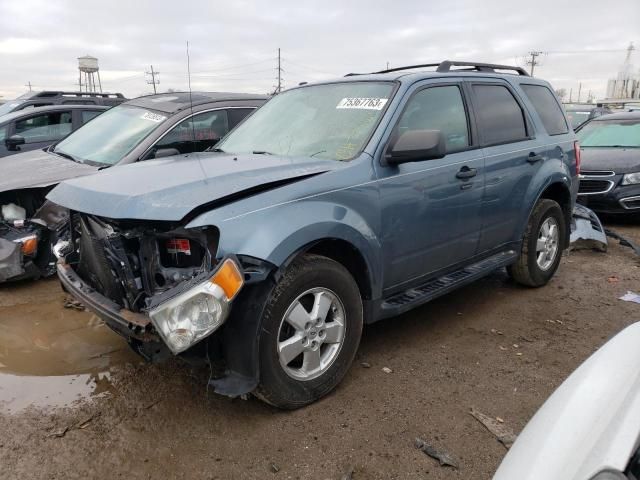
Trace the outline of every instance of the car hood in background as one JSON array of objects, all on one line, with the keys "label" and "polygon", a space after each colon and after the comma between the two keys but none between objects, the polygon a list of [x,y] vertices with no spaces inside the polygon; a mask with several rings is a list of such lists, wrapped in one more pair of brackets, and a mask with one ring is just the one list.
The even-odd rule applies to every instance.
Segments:
[{"label": "car hood in background", "polygon": [[20,189],[51,186],[64,180],[81,176],[89,175],[97,171],[98,167],[78,163],[73,161],[39,149],[0,158],[0,192]]},{"label": "car hood in background", "polygon": [[640,323],[636,323],[622,331],[590,357],[561,385],[543,405],[521,433],[501,464],[492,480],[587,480],[600,471],[608,469],[624,471],[636,449],[640,438],[640,342]]},{"label": "car hood in background", "polygon": [[216,202],[230,201],[309,176],[339,168],[341,162],[265,155],[233,155],[210,153],[201,153],[147,161],[102,171],[90,177],[72,180],[62,183],[49,193],[48,199],[67,208],[107,218],[170,221],[178,221],[198,207],[209,203],[214,209]]},{"label": "car hood in background", "polygon": [[583,148],[581,151],[581,170],[586,172],[591,171],[614,171],[615,173],[622,174],[640,171],[640,148]]}]

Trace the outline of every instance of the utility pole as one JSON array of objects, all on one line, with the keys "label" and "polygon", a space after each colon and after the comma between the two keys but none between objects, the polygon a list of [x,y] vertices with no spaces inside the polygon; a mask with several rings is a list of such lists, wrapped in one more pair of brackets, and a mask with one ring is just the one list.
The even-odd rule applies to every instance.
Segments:
[{"label": "utility pole", "polygon": [[32,91],[32,86],[33,86],[29,80],[28,83],[24,86],[27,86],[28,87],[30,92]]},{"label": "utility pole", "polygon": [[578,93],[577,102],[580,103],[581,89],[582,85],[580,81],[579,86]]},{"label": "utility pole", "polygon": [[569,99],[569,103],[572,103],[572,88],[570,88]]},{"label": "utility pole", "polygon": [[153,86],[154,94],[158,93],[157,92],[156,89],[156,85],[160,84],[159,78],[157,81],[155,77],[161,73],[157,71],[154,71],[153,65],[150,65],[150,71],[145,72],[146,74],[151,76],[151,80],[147,80],[146,83],[148,84],[152,84]]},{"label": "utility pole", "polygon": [[387,60],[386,65],[386,70],[389,70],[389,63]]},{"label": "utility pole", "polygon": [[531,59],[526,62],[531,67],[530,70],[530,75],[533,76],[535,67],[535,66],[540,64],[539,63],[536,59],[538,57],[544,53],[545,52],[539,51],[530,51],[529,54],[531,58]]},{"label": "utility pole", "polygon": [[283,83],[284,79],[282,78],[282,74],[284,71],[281,66],[281,50],[282,49],[278,48],[277,67],[276,66],[277,74],[277,84],[273,93],[273,94],[277,94],[280,93],[283,87]]}]

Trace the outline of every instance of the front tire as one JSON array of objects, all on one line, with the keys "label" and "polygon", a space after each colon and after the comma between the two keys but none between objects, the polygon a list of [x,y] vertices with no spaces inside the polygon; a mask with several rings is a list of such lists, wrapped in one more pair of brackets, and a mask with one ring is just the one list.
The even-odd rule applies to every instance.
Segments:
[{"label": "front tire", "polygon": [[344,266],[328,258],[315,255],[304,255],[290,265],[269,296],[263,312],[261,335],[259,340],[260,362],[260,383],[254,394],[262,400],[278,408],[289,409],[299,408],[319,399],[335,388],[345,375],[354,359],[360,340],[363,324],[363,312],[362,301],[357,284]]},{"label": "front tire", "polygon": [[563,211],[558,203],[549,199],[540,199],[536,205],[530,217],[523,239],[520,255],[516,263],[507,267],[507,272],[516,282],[526,286],[539,287],[546,285],[556,272],[561,259],[563,246],[566,242],[566,224]]}]

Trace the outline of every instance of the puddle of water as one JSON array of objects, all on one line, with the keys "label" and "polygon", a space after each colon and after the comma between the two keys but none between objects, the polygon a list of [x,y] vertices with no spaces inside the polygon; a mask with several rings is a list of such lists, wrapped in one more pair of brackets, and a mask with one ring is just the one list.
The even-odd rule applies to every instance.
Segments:
[{"label": "puddle of water", "polygon": [[46,408],[68,406],[77,401],[108,395],[112,390],[109,370],[114,366],[140,362],[139,358],[130,350],[126,342],[90,313],[64,309],[62,305],[63,296],[54,289],[55,294],[44,298],[40,297],[33,303],[19,301],[5,307],[0,301],[0,413],[17,413],[31,406]]}]

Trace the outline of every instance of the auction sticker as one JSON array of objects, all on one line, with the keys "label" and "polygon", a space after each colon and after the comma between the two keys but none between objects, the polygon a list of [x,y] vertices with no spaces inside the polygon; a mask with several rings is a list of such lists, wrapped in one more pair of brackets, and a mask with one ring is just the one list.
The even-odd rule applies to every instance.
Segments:
[{"label": "auction sticker", "polygon": [[145,112],[141,117],[143,119],[158,123],[159,123],[163,121],[168,117],[165,116],[149,112]]},{"label": "auction sticker", "polygon": [[338,109],[356,109],[377,110],[381,110],[387,102],[389,100],[386,98],[375,98],[371,97],[367,98],[359,97],[351,97],[349,98],[344,98],[340,101],[336,107]]}]

